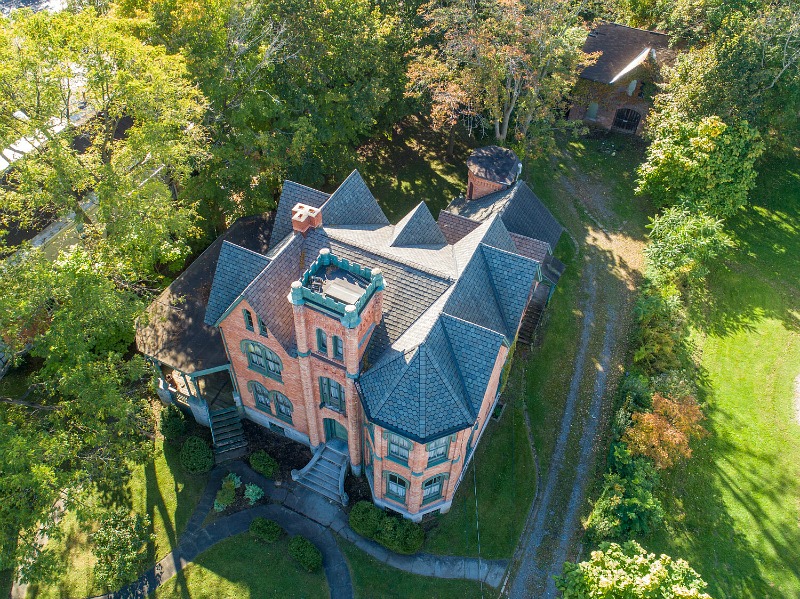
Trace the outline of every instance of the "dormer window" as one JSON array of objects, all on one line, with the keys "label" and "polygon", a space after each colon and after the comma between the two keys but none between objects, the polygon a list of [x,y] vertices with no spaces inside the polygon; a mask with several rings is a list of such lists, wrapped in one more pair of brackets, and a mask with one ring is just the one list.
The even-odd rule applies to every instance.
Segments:
[{"label": "dormer window", "polygon": [[253,318],[251,312],[247,309],[243,309],[244,324],[248,331],[254,331],[254,323]]}]

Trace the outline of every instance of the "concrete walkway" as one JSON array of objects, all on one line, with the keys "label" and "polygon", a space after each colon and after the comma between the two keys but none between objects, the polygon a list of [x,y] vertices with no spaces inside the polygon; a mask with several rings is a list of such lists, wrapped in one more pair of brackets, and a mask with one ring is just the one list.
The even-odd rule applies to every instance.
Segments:
[{"label": "concrete walkway", "polygon": [[[440,578],[476,580],[497,588],[502,581],[507,565],[506,561],[424,554],[402,555],[394,553],[371,540],[362,537],[349,528],[347,515],[340,506],[301,486],[290,483],[279,486],[252,470],[243,462],[238,460],[217,467],[212,471],[205,491],[175,549],[136,581],[119,591],[101,596],[96,599],[124,599],[145,597],[188,565],[202,553],[220,541],[247,531],[252,520],[257,517],[264,517],[274,520],[291,535],[299,534],[309,539],[322,553],[324,568],[332,599],[349,599],[353,597],[353,587],[347,563],[336,542],[334,532],[384,564],[410,573]],[[228,472],[234,472],[242,478],[243,483],[253,483],[261,486],[272,503],[244,510],[215,521],[206,527],[201,526],[212,509],[216,493]]]}]

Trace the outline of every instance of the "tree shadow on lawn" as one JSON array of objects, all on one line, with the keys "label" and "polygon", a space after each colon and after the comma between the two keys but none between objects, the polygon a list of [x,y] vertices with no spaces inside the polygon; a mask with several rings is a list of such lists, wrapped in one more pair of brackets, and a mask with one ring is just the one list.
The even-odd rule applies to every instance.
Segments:
[{"label": "tree shadow on lawn", "polygon": [[[652,551],[668,553],[673,557],[686,559],[709,585],[707,592],[716,599],[731,599],[779,597],[789,596],[764,578],[763,571],[779,572],[788,569],[794,577],[800,579],[800,555],[796,560],[790,556],[797,551],[799,534],[796,528],[776,521],[763,507],[764,503],[779,506],[792,496],[793,483],[788,477],[770,468],[776,463],[773,455],[750,448],[745,450],[724,439],[710,417],[707,426],[709,437],[694,444],[691,459],[662,474],[659,496],[669,517],[667,525],[642,542]],[[754,547],[726,504],[724,494],[730,495],[749,515],[758,526],[757,534],[770,548],[770,552]],[[739,416],[711,407],[706,410],[716,418],[727,421],[725,428],[734,430],[745,425]],[[756,490],[763,500],[759,504],[747,490]],[[760,464],[759,468],[749,467],[754,461]]]},{"label": "tree shadow on lawn", "polygon": [[359,170],[390,221],[396,223],[421,201],[426,202],[435,219],[441,209],[445,208],[453,198],[465,191],[467,178],[466,161],[472,148],[483,141],[467,137],[462,131],[456,136],[453,157],[447,157],[448,135],[433,130],[428,119],[410,116],[394,126],[390,136],[385,138],[374,138],[364,143],[359,149]]}]

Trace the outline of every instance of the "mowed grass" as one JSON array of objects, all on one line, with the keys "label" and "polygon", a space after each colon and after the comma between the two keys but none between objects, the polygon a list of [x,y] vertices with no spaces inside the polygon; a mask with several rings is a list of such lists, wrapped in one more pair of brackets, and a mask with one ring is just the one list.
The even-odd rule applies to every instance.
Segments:
[{"label": "mowed grass", "polygon": [[664,476],[660,493],[668,514],[668,527],[646,543],[647,548],[687,559],[709,584],[709,593],[716,598],[796,598],[800,597],[800,427],[797,423],[794,386],[800,367],[800,158],[774,157],[762,167],[750,208],[729,223],[738,247],[723,268],[715,269],[708,282],[709,301],[697,308],[694,322],[705,378],[707,426],[712,435],[696,444],[694,456],[684,465]]},{"label": "mowed grass", "polygon": [[340,546],[348,562],[354,590],[354,599],[406,599],[412,597],[416,599],[467,599],[483,597],[487,598],[496,596],[496,591],[486,585],[482,596],[480,583],[472,581],[439,579],[410,574],[393,568],[378,561],[346,542],[341,542]]},{"label": "mowed grass", "polygon": [[[480,531],[480,557],[487,559],[511,558],[536,490],[535,468],[523,418],[523,398],[514,396],[518,393],[515,377],[520,375],[514,373],[500,401],[508,403],[499,422],[491,420],[457,491],[450,512],[438,517],[436,524],[427,534],[423,551],[440,554],[478,556],[478,526]],[[476,518],[476,487],[477,491],[477,523]]]},{"label": "mowed grass", "polygon": [[[202,493],[207,479],[205,475],[196,476],[186,474],[180,467],[178,458],[179,448],[158,440],[155,445],[156,454],[153,460],[142,466],[137,466],[122,500],[123,504],[142,514],[149,515],[152,531],[156,537],[155,541],[148,545],[148,557],[151,564],[170,552],[175,545]],[[33,585],[29,587],[28,598],[54,599],[66,597],[79,598],[101,594],[104,590],[95,584],[93,572],[95,562],[88,536],[94,527],[88,529],[80,524],[72,513],[67,513],[62,521],[61,528],[63,534],[59,538],[51,540],[56,551],[68,566],[58,581],[52,584]]]},{"label": "mowed grass", "polygon": [[329,596],[327,583],[322,569],[312,573],[303,570],[288,554],[288,536],[273,544],[265,544],[258,541],[247,532],[221,542],[202,554],[191,564],[159,588],[153,596],[157,599],[259,599],[276,598],[323,599]]}]

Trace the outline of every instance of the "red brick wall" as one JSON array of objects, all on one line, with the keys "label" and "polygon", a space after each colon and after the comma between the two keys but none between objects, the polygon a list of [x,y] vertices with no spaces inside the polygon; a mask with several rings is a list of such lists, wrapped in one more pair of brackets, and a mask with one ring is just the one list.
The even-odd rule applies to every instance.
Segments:
[{"label": "red brick wall", "polygon": [[618,109],[629,108],[639,112],[641,118],[635,134],[641,134],[644,129],[644,125],[650,106],[650,102],[637,96],[638,86],[631,97],[626,93],[631,79],[628,78],[613,85],[591,82],[584,82],[586,93],[571,108],[569,114],[569,120],[584,120],[590,103],[595,102],[599,105],[596,118],[592,120],[586,119],[586,123],[592,123],[606,129],[611,129]]},{"label": "red brick wall", "polygon": [[[467,195],[468,199],[478,199],[494,192],[506,189],[508,186],[489,181],[476,176],[470,171],[468,173],[468,182]],[[469,195],[470,185],[472,186],[472,196]]]}]

